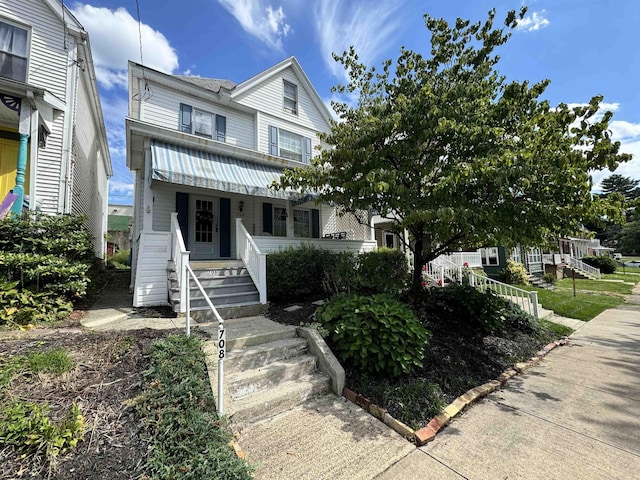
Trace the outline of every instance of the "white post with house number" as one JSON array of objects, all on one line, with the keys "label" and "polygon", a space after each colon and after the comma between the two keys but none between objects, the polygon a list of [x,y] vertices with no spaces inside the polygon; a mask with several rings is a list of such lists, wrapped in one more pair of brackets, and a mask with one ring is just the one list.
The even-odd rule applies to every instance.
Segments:
[{"label": "white post with house number", "polygon": [[218,402],[218,406],[217,410],[219,415],[223,415],[223,384],[224,364],[224,360],[226,356],[226,330],[223,321],[219,321],[218,326],[218,342],[217,346],[218,350],[218,393],[217,397]]}]

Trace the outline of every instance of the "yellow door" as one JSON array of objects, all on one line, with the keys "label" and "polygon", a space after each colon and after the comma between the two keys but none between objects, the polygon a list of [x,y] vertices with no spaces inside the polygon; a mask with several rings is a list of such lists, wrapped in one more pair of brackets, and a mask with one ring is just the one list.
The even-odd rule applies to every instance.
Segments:
[{"label": "yellow door", "polygon": [[[16,141],[0,138],[0,202],[15,185],[16,177],[16,168],[18,155],[19,143]],[[27,152],[27,167],[25,175],[25,183],[24,188],[25,194],[29,194],[29,152]]]}]

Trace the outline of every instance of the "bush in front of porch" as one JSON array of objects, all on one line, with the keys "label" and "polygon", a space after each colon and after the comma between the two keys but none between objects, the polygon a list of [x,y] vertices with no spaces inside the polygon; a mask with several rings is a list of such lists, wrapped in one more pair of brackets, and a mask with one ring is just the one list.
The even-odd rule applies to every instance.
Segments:
[{"label": "bush in front of porch", "polygon": [[401,251],[393,249],[381,249],[356,255],[348,252],[333,252],[304,244],[299,247],[292,247],[267,255],[267,289],[270,300],[280,301],[285,300],[295,300],[301,297],[325,295],[329,296],[343,292],[367,294],[388,293],[396,295],[404,291],[408,277],[408,265],[406,257]]}]

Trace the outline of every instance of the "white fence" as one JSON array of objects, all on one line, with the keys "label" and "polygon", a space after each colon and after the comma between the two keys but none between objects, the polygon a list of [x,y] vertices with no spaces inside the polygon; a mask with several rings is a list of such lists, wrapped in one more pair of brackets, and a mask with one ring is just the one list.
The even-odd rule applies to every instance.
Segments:
[{"label": "white fence", "polygon": [[525,311],[538,318],[539,314],[537,292],[524,290],[477,274],[473,271],[469,271],[469,281],[471,285],[482,291],[490,290],[500,296],[509,300],[518,305]]}]

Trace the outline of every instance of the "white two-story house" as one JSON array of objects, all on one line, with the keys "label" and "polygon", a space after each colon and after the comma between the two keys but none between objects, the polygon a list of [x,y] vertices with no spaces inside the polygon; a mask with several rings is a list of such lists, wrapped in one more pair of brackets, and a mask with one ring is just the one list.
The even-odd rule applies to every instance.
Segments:
[{"label": "white two-story house", "polygon": [[0,202],[11,203],[11,215],[19,215],[24,209],[37,210],[46,214],[84,214],[88,216],[87,226],[94,238],[94,253],[99,258],[103,258],[107,225],[108,179],[112,174],[111,164],[88,35],[82,26],[59,0],[3,0],[0,4]]},{"label": "white two-story house", "polygon": [[[296,59],[291,57],[239,84],[226,80],[164,74],[135,63],[129,63],[129,115],[126,121],[128,166],[135,174],[134,227],[132,251],[132,282],[135,306],[166,304],[173,294],[175,310],[184,311],[186,275],[184,264],[210,270],[226,266],[248,270],[246,296],[241,289],[211,290],[213,304],[232,305],[266,302],[264,254],[307,241],[326,249],[360,251],[375,248],[375,241],[370,241],[371,229],[349,216],[338,216],[332,206],[314,204],[313,195],[272,189],[270,185],[280,177],[284,168],[304,166],[320,153],[319,133],[330,131],[331,115]],[[175,279],[167,288],[167,264]]]}]

